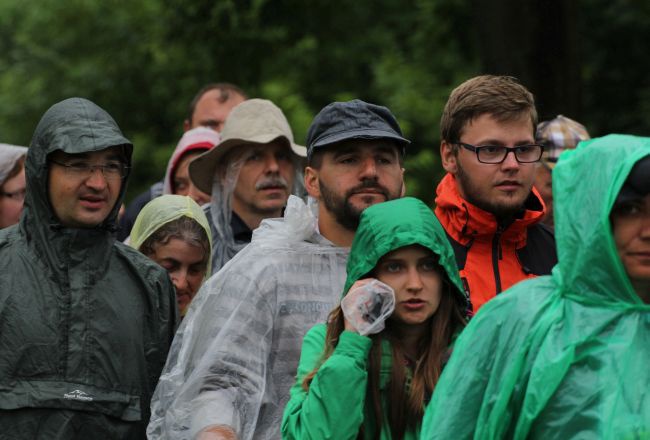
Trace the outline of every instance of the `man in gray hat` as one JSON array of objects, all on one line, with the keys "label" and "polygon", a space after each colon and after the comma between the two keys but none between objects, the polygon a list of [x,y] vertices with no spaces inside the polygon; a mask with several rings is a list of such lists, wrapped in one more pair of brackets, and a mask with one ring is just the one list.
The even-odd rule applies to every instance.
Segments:
[{"label": "man in gray hat", "polygon": [[148,430],[149,439],[279,439],[282,414],[295,378],[303,336],[314,325],[325,321],[340,297],[345,279],[347,255],[362,211],[373,204],[400,197],[403,192],[402,158],[409,141],[404,138],[393,115],[384,107],[356,100],[329,104],[314,119],[308,134],[308,163],[304,179],[309,198],[308,205],[295,196],[290,196],[283,218],[264,220],[254,234],[252,242],[206,283],[192,304],[175,338],[166,367],[156,390],[152,405],[153,415]]},{"label": "man in gray hat", "polygon": [[202,191],[211,195],[211,203],[207,213],[213,236],[212,274],[216,272],[251,240],[253,230],[266,218],[281,217],[289,194],[302,192],[300,180],[296,178],[306,153],[305,147],[295,144],[290,126],[281,110],[269,100],[250,99],[236,106],[227,119],[221,134],[221,143],[191,161],[189,168],[190,179]]}]

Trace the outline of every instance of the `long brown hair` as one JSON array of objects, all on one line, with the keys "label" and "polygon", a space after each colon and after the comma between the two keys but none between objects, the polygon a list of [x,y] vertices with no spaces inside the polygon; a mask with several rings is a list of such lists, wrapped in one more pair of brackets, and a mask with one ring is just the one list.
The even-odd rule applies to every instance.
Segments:
[{"label": "long brown hair", "polygon": [[[386,323],[385,329],[377,334],[368,336],[372,339],[372,346],[369,353],[367,394],[366,403],[374,415],[374,438],[379,440],[386,413],[392,439],[402,439],[407,430],[414,430],[419,424],[422,418],[426,401],[430,398],[448,356],[449,347],[454,337],[466,325],[465,312],[466,305],[462,300],[462,295],[456,291],[442,267],[438,267],[442,280],[441,301],[435,314],[429,318],[429,330],[419,342],[417,358],[414,362],[413,373],[409,385],[407,381],[408,376],[403,346],[390,319]],[[303,388],[307,391],[321,364],[331,356],[344,329],[344,317],[341,307],[337,306],[330,314],[328,319],[325,346],[319,365],[303,379]],[[392,360],[390,378],[387,388],[386,408],[383,408],[380,386],[380,377],[382,353],[382,341],[387,341],[391,349]],[[364,438],[363,424],[357,438]]]}]

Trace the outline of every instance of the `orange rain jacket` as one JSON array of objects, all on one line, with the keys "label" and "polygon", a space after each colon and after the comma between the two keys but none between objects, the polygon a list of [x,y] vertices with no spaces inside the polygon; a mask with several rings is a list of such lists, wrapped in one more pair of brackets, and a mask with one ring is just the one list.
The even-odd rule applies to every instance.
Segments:
[{"label": "orange rain jacket", "polygon": [[557,259],[554,236],[550,229],[541,223],[545,208],[541,198],[534,188],[525,204],[525,209],[519,218],[510,224],[498,224],[496,217],[463,199],[457,189],[455,177],[451,174],[447,174],[437,187],[436,207],[435,213],[445,230],[455,252],[461,278],[472,305],[474,313],[486,302],[502,291],[523,279],[549,274]]}]

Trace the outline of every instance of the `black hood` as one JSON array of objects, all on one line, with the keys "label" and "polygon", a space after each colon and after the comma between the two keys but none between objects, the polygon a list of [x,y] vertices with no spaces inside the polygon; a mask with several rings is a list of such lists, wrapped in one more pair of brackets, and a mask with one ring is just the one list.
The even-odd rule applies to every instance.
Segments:
[{"label": "black hood", "polygon": [[[130,168],[133,145],[125,138],[114,120],[106,111],[90,101],[82,98],[69,98],[54,105],[43,115],[34,133],[25,164],[26,170],[27,191],[23,218],[29,223],[35,219],[35,225],[44,224],[51,226],[60,225],[49,202],[48,189],[48,171],[47,156],[57,150],[72,154],[95,152],[114,146],[122,146],[126,163]],[[128,174],[123,181],[117,202],[104,222],[97,227],[110,231],[115,230],[118,211],[125,194]]]}]

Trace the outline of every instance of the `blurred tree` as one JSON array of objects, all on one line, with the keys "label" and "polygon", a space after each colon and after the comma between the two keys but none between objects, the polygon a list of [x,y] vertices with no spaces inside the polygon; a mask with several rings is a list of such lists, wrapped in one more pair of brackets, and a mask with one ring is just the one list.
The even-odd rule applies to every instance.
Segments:
[{"label": "blurred tree", "polygon": [[517,75],[536,95],[542,117],[564,113],[585,123],[594,134],[617,131],[647,134],[650,130],[650,81],[646,74],[645,42],[650,38],[650,3],[639,0],[496,0],[490,3],[465,0],[361,0],[354,2],[338,0],[241,0],[145,0],[127,3],[117,0],[32,0],[27,8],[21,0],[2,0],[0,6],[0,140],[28,145],[33,130],[43,112],[56,101],[72,96],[84,96],[98,103],[113,115],[125,133],[135,144],[134,177],[129,190],[130,197],[161,177],[168,157],[180,136],[189,101],[206,82],[226,81],[241,85],[251,96],[272,99],[287,113],[298,143],[304,143],[307,127],[318,110],[331,101],[358,98],[387,106],[396,114],[406,137],[412,140],[406,160],[408,192],[431,203],[441,171],[438,155],[440,114],[451,89],[464,80],[481,72]]}]

